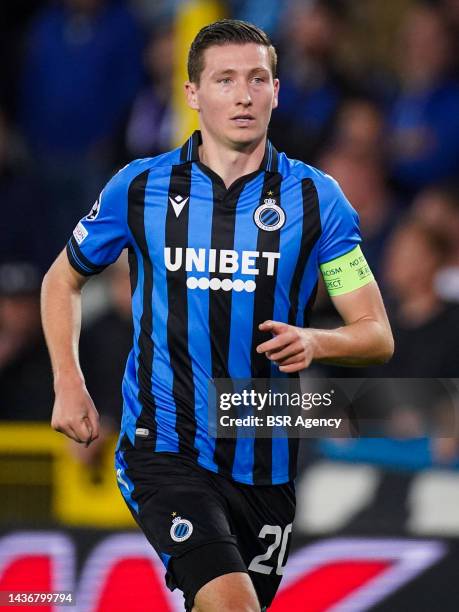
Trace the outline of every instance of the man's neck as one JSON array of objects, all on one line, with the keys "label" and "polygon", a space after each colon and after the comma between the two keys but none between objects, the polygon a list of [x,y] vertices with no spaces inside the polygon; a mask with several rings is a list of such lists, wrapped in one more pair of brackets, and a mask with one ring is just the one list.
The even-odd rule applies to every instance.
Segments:
[{"label": "man's neck", "polygon": [[252,173],[259,169],[264,156],[266,144],[266,138],[264,138],[258,143],[243,150],[238,151],[218,144],[210,138],[203,135],[203,142],[199,148],[199,155],[200,161],[221,177],[227,189],[234,181],[243,176]]}]

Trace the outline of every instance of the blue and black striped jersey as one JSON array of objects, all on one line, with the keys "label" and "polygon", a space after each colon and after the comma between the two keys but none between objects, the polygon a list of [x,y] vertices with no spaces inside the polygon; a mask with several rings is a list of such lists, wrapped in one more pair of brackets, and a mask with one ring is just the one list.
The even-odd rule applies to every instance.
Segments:
[{"label": "blue and black striped jersey", "polygon": [[258,324],[269,319],[306,327],[317,287],[319,265],[351,251],[360,241],[357,215],[344,196],[336,181],[318,170],[278,153],[268,140],[260,169],[237,180],[227,189],[220,177],[199,161],[200,132],[195,132],[182,147],[151,159],[135,160],[117,173],[106,186],[88,215],[79,222],[66,248],[71,265],[83,275],[95,274],[117,259],[123,248],[129,248],[134,338],[123,381],[124,405],[120,440],[126,435],[132,444],[160,452],[180,453],[204,467],[247,484],[285,483],[295,477],[298,439],[221,439],[208,436],[208,380],[214,378],[267,378],[281,375],[277,367],[255,348],[271,336],[259,331]]}]

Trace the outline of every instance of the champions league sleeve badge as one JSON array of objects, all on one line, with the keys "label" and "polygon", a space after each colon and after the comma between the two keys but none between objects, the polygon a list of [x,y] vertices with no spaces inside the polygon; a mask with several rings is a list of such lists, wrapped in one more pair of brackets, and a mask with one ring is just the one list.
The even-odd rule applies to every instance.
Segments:
[{"label": "champions league sleeve badge", "polygon": [[284,210],[279,206],[277,204],[275,198],[264,198],[264,203],[257,208],[254,213],[254,222],[262,230],[270,232],[275,231],[283,227],[286,220],[286,216]]},{"label": "champions league sleeve badge", "polygon": [[101,196],[98,196],[100,197],[96,200],[86,218],[87,221],[92,221],[96,219],[99,213],[100,209],[101,200]]},{"label": "champions league sleeve badge", "polygon": [[171,528],[170,529],[170,535],[172,539],[176,542],[182,542],[188,539],[191,535],[193,531],[193,526],[191,522],[178,516],[173,519]]}]

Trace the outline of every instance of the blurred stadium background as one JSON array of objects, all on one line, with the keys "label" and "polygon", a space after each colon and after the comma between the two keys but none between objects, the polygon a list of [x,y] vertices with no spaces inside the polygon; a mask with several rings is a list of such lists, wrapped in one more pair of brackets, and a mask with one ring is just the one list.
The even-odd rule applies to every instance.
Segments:
[{"label": "blurred stadium background", "polygon": [[[78,612],[173,612],[181,609],[181,596],[164,589],[161,565],[134,525],[117,489],[112,459],[121,406],[120,381],[130,341],[129,292],[126,263],[124,259],[86,286],[80,355],[90,391],[102,416],[103,434],[98,444],[84,450],[51,430],[52,379],[39,320],[39,285],[44,272],[64,245],[78,219],[88,212],[109,175],[133,158],[158,154],[184,140],[196,121],[184,108],[181,96],[186,50],[198,27],[222,15],[250,20],[269,31],[280,53],[281,105],[274,113],[270,135],[277,148],[333,174],[360,215],[365,252],[385,295],[396,339],[397,353],[389,366],[359,371],[314,368],[314,375],[459,378],[459,0],[416,1],[412,0],[229,0],[225,2],[166,0],[4,0],[0,7],[0,415],[0,591],[75,591]],[[459,449],[457,428],[449,438],[436,437],[426,427],[424,416],[441,421],[441,406],[429,399],[422,415],[407,402],[390,417],[390,434],[383,439],[305,440],[302,447],[295,534],[282,588],[271,610],[298,612],[346,611],[405,612],[457,611],[459,604]],[[320,291],[312,325],[333,326],[337,322],[324,291]]]}]

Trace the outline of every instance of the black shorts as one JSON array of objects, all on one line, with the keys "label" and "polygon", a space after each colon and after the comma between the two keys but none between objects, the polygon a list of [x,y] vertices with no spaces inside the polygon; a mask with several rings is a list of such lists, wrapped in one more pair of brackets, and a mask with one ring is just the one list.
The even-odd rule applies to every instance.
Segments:
[{"label": "black shorts", "polygon": [[178,587],[184,594],[186,610],[191,610],[195,596],[201,587],[214,578],[232,572],[245,572],[249,574],[256,591],[262,609],[270,605],[279,586],[289,551],[292,525],[295,512],[295,492],[293,482],[270,486],[256,486],[240,484],[203,468],[186,458],[170,453],[158,453],[130,448],[119,452],[116,465],[123,465],[124,472],[120,482],[129,479],[134,486],[130,497],[138,504],[138,512],[129,507],[135,519],[166,567],[166,585],[172,590]]}]

